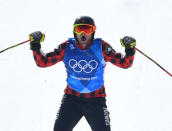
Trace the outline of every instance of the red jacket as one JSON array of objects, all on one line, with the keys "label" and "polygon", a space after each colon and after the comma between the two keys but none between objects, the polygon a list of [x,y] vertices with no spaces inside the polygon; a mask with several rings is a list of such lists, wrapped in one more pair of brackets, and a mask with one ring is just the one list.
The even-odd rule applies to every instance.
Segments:
[{"label": "red jacket", "polygon": [[[121,68],[129,68],[133,63],[135,50],[134,49],[130,49],[126,50],[125,49],[126,55],[123,57],[121,53],[117,53],[108,43],[102,40],[102,52],[105,62],[111,62],[112,64],[117,66]],[[46,55],[39,50],[33,51],[34,59],[36,63],[39,67],[48,67],[53,65],[61,61],[63,61],[64,53],[65,55],[65,49],[68,42],[68,41],[65,42],[59,45],[57,49],[56,49],[52,52],[46,54]],[[104,97],[106,96],[104,84],[102,87],[95,91],[90,93],[80,93],[74,90],[67,85],[66,89],[63,91],[67,94],[74,95],[76,96],[88,98],[93,97]],[[77,43],[76,43],[79,48],[82,49]]]}]

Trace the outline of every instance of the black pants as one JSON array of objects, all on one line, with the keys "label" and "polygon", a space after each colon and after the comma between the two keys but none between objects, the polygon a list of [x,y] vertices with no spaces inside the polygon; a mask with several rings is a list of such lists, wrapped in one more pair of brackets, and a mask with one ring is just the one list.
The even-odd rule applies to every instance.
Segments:
[{"label": "black pants", "polygon": [[107,109],[106,103],[106,99],[104,98],[80,98],[76,96],[66,95],[66,93],[63,97],[62,101],[61,106],[57,115],[57,119],[56,119],[54,127],[54,131],[72,131],[75,126],[82,117],[84,116],[88,122],[91,127],[92,131],[110,131],[110,122],[109,113]]}]

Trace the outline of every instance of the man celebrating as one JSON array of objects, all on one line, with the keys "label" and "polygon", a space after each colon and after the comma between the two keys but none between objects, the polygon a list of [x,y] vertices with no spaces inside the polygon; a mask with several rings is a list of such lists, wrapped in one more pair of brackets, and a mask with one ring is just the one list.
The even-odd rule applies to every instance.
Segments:
[{"label": "man celebrating", "polygon": [[103,78],[106,62],[110,62],[115,65],[121,68],[127,68],[131,66],[133,62],[134,58],[136,41],[134,38],[127,36],[120,40],[121,44],[125,47],[125,55],[123,58],[121,53],[117,53],[109,44],[100,38],[95,39],[94,36],[96,29],[94,21],[91,17],[87,16],[81,16],[75,20],[73,28],[74,38],[70,38],[66,41],[58,46],[54,51],[43,55],[40,43],[44,40],[45,36],[44,34],[38,31],[30,34],[29,37],[31,41],[30,43],[33,53],[36,64],[40,67],[46,67],[51,66],[61,61],[63,61],[65,65],[67,73],[67,86],[64,91],[64,95],[61,106],[56,119],[54,127],[54,131],[72,131],[75,126],[82,117],[84,116],[88,122],[91,127],[92,131],[110,131],[110,122],[109,113],[107,109],[106,100],[106,96],[104,84],[104,78]]}]

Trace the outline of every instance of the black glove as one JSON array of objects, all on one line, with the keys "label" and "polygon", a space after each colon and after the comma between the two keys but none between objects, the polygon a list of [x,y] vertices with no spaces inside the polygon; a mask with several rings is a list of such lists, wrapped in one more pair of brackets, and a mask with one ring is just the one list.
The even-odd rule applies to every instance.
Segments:
[{"label": "black glove", "polygon": [[134,38],[127,36],[126,36],[122,39],[120,39],[120,41],[123,47],[128,48],[126,49],[134,48],[136,45],[136,40]]},{"label": "black glove", "polygon": [[125,46],[125,51],[127,56],[131,56],[135,54],[135,49],[134,49],[136,45],[136,40],[134,38],[127,36],[126,36],[122,39],[120,39],[121,44],[124,48]]},{"label": "black glove", "polygon": [[41,33],[43,32],[37,31],[35,32],[34,32],[30,34],[29,35],[29,39],[31,40],[30,45],[30,49],[33,50],[40,50],[41,46],[40,43],[44,41],[45,35],[46,34]]}]

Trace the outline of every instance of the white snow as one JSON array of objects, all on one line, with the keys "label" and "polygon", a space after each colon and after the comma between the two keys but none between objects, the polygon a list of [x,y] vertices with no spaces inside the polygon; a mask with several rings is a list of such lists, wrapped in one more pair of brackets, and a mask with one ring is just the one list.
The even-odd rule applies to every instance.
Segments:
[{"label": "white snow", "polygon": [[[88,0],[86,1],[76,0],[5,0],[0,0],[0,50],[13,45],[19,43],[28,39],[28,33],[39,30],[45,33],[46,37],[42,45],[42,50],[46,53],[52,51],[60,44],[65,41],[70,37],[73,37],[72,28],[75,18],[82,15],[88,15],[94,18],[97,26],[96,37],[100,37],[111,44],[115,50],[124,54],[124,49],[120,44],[119,40],[126,35],[135,37],[137,41],[137,48],[145,53],[156,61],[166,69],[172,73],[172,23],[172,1],[170,0]],[[0,54],[0,131],[52,131],[57,112],[59,108],[66,84],[66,76],[64,64],[61,62],[49,68],[40,68],[36,66],[33,57],[32,52],[29,48],[28,43],[6,51]],[[110,114],[112,131],[172,131],[172,78],[151,61],[137,51],[133,66],[128,69],[121,69],[108,63],[105,72],[105,82],[107,97],[107,103]],[[76,131],[92,131],[84,117],[73,130]]]}]

